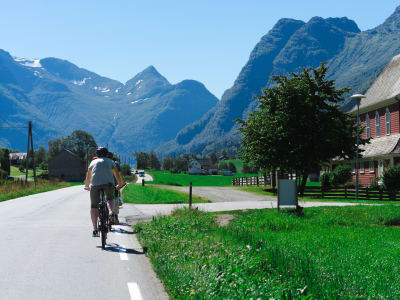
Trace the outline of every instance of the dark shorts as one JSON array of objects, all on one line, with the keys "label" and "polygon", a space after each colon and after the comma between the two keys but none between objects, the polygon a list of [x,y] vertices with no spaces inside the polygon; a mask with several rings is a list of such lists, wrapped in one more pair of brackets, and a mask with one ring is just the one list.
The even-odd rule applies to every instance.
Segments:
[{"label": "dark shorts", "polygon": [[104,185],[92,186],[90,192],[91,208],[97,208],[99,207],[100,197],[100,191],[103,189],[106,196],[106,200],[109,201],[113,201],[114,197],[114,186],[111,184],[106,184]]}]

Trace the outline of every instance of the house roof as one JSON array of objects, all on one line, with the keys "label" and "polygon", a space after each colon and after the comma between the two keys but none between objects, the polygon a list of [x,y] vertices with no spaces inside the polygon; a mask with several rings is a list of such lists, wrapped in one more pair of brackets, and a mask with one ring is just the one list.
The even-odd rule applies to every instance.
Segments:
[{"label": "house roof", "polygon": [[[360,112],[365,112],[371,110],[394,103],[400,100],[400,55],[396,55],[398,56],[393,57],[391,61],[380,75],[374,82],[365,95],[367,97],[361,100],[360,108]],[[354,106],[350,112],[356,112],[358,106]]]},{"label": "house roof", "polygon": [[362,157],[365,158],[375,157],[395,153],[400,153],[400,147],[398,146],[400,137],[400,134],[393,134],[391,135],[385,136],[377,138],[371,139],[369,144],[364,145],[360,145],[360,149],[364,150],[362,153]]}]

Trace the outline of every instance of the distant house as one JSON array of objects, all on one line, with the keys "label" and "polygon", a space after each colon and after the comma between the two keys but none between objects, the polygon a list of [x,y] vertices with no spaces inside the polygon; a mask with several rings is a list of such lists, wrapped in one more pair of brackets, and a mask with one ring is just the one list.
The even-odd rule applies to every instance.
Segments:
[{"label": "distant house", "polygon": [[68,150],[64,149],[50,160],[48,164],[49,178],[57,178],[61,180],[70,181],[84,181],[86,174],[85,162],[77,155]]},{"label": "distant house", "polygon": [[22,160],[26,159],[27,155],[27,153],[11,153],[9,154],[10,164],[13,165],[19,165]]},{"label": "distant house", "polygon": [[223,155],[219,157],[218,160],[228,160],[229,158],[227,156]]},{"label": "distant house", "polygon": [[219,173],[218,172],[218,167],[212,164],[210,159],[194,159],[189,162],[188,167],[188,173],[191,174],[210,174],[210,175]]}]

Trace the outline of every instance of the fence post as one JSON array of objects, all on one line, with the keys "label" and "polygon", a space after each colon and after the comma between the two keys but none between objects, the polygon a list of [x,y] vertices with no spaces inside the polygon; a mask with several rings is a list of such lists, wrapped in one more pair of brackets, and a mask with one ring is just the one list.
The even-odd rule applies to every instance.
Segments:
[{"label": "fence post", "polygon": [[382,201],[383,193],[383,189],[379,188],[379,193],[380,201]]},{"label": "fence post", "polygon": [[145,186],[145,179],[143,177],[142,182],[142,186]]},{"label": "fence post", "polygon": [[189,191],[189,209],[193,208],[192,207],[192,182],[190,182]]},{"label": "fence post", "polygon": [[257,184],[257,188],[259,185],[259,177],[257,175],[256,179],[257,178],[256,180]]},{"label": "fence post", "polygon": [[345,199],[347,199],[347,187],[345,185]]},{"label": "fence post", "polygon": [[366,187],[366,197],[368,201],[369,199],[369,189],[370,188]]}]

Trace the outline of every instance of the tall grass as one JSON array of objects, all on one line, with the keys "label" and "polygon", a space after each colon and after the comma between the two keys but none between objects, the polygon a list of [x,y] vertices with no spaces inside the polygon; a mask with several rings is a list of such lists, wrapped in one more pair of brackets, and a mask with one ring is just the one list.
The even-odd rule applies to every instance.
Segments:
[{"label": "tall grass", "polygon": [[[158,188],[150,186],[143,186],[132,184],[130,184],[123,190],[124,202],[130,203],[143,204],[161,204],[184,203],[188,203],[188,194],[176,191]],[[207,202],[211,201],[193,195],[192,199],[194,203]]]},{"label": "tall grass", "polygon": [[199,299],[329,299],[400,299],[400,231],[400,212],[397,206],[381,206],[379,207],[359,207],[313,208],[305,209],[303,214],[279,213],[274,210],[260,210],[235,213],[235,217],[227,227],[219,227],[212,214],[196,211],[181,210],[168,217],[159,217],[149,223],[141,223],[136,226],[141,243],[148,247],[148,253],[158,274],[164,283],[172,299],[181,299],[193,296]]},{"label": "tall grass", "polygon": [[50,180],[37,179],[36,188],[34,182],[28,181],[26,184],[24,180],[17,180],[11,181],[4,181],[0,182],[0,202],[11,199],[25,196],[38,193],[49,191],[57,189],[71,186],[69,183],[57,181],[57,180]]}]

